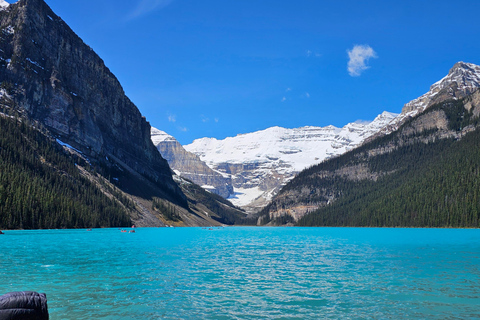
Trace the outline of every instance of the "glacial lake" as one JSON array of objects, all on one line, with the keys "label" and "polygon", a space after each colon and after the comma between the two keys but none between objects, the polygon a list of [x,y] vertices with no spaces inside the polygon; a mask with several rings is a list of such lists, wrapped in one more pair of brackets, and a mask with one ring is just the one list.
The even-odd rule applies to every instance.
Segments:
[{"label": "glacial lake", "polygon": [[392,229],[370,228],[283,228],[227,227],[223,228],[140,228],[134,233],[123,233],[118,229],[17,231],[5,231],[5,235],[0,235],[0,293],[29,290],[47,293],[50,319],[262,319],[471,319],[480,317],[480,230],[466,229]]}]

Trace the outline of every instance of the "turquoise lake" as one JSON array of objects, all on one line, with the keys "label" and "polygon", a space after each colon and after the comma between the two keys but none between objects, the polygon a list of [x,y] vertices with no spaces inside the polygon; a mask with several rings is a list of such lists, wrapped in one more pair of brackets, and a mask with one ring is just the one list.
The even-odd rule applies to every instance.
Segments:
[{"label": "turquoise lake", "polygon": [[123,233],[118,229],[20,231],[5,231],[5,235],[0,235],[0,293],[29,290],[47,293],[50,319],[302,319],[471,319],[480,317],[480,230],[460,229],[387,229],[365,228],[269,228],[230,227],[209,229],[195,228],[141,228],[135,233]]}]

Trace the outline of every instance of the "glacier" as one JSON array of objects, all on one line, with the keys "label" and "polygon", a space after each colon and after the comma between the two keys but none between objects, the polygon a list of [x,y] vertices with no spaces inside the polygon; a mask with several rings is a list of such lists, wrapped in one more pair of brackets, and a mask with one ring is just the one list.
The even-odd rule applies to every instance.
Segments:
[{"label": "glacier", "polygon": [[383,112],[371,122],[361,121],[350,123],[340,129],[334,126],[319,127],[311,126],[290,129],[276,126],[252,133],[242,134],[221,140],[210,138],[197,139],[190,144],[184,146],[185,150],[196,155],[212,169],[231,179],[233,185],[234,193],[228,198],[232,203],[245,209],[249,212],[253,212],[267,204],[280,188],[301,171],[328,158],[339,155],[361,144],[364,140],[377,132],[399,115],[389,112]]}]

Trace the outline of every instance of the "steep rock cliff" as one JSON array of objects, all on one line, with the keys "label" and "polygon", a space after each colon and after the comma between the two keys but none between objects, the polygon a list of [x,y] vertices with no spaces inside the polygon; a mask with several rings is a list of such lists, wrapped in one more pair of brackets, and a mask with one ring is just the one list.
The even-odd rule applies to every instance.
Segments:
[{"label": "steep rock cliff", "polygon": [[231,179],[226,177],[210,168],[196,155],[185,150],[181,144],[173,137],[162,131],[152,127],[151,132],[151,139],[161,154],[168,162],[170,166],[178,175],[187,179],[201,186],[205,189],[218,195],[224,198],[228,198],[233,193],[233,189]]},{"label": "steep rock cliff", "polygon": [[16,3],[2,6],[0,10],[0,79],[3,95],[8,97],[11,102],[10,106],[22,113],[25,117],[40,123],[61,140],[80,150],[91,160],[106,165],[115,164],[126,170],[146,177],[160,186],[163,193],[172,201],[186,204],[185,197],[178,186],[173,180],[167,161],[162,158],[151,141],[150,136],[150,125],[125,94],[119,82],[105,65],[101,58],[72,31],[66,23],[53,12],[43,0],[21,0]]}]

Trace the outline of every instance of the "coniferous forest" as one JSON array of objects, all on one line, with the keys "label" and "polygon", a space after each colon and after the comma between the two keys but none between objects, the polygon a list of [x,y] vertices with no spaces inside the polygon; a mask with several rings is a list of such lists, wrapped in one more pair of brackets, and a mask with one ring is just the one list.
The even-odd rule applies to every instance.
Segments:
[{"label": "coniferous forest", "polygon": [[77,158],[64,151],[62,147],[31,126],[17,119],[0,117],[0,229],[30,229],[106,227],[128,226],[131,222],[124,207],[116,201],[109,198],[93,183],[81,174],[76,165],[84,159]]},{"label": "coniferous forest", "polygon": [[[390,144],[395,145],[402,139],[398,133],[375,140],[339,158],[330,160],[299,175],[287,188],[297,188],[306,182],[321,187],[327,185],[334,186],[339,195],[338,200],[307,215],[298,221],[299,226],[361,226],[384,227],[480,227],[480,131],[476,129],[456,137],[437,139],[431,139],[425,144],[425,140],[434,135],[436,130],[423,131],[415,135],[416,142],[398,146],[393,151],[370,157],[366,163],[370,172],[380,173],[378,179],[351,180],[340,177],[310,181],[312,172],[322,170],[334,170],[348,163],[354,164],[366,151]],[[446,103],[432,107],[428,112],[434,112],[440,109],[444,111],[448,120],[448,129],[459,134],[465,126],[478,127],[478,118],[466,111],[461,101]]]},{"label": "coniferous forest", "polygon": [[[419,144],[385,156],[383,160],[384,165],[393,164],[396,160],[404,164],[403,168],[374,182],[370,180],[344,182],[343,195],[338,201],[329,206],[322,208],[300,220],[297,225],[336,226],[446,227],[480,227],[480,133],[472,132],[463,138],[461,144],[451,139],[427,145]],[[370,164],[377,167],[381,162]],[[415,154],[423,161],[417,161]]]}]

